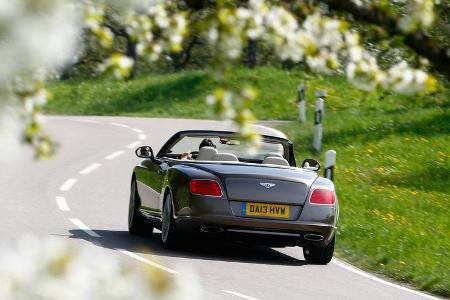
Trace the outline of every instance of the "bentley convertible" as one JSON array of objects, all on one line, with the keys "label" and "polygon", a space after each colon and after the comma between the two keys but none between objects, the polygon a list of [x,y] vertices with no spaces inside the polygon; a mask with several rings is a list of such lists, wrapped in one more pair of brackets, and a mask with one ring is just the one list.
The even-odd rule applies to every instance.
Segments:
[{"label": "bentley convertible", "polygon": [[155,156],[150,146],[143,146],[136,149],[136,155],[143,159],[134,169],[131,180],[131,191],[128,222],[130,234],[150,234],[155,227],[161,230],[162,242],[165,248],[174,248],[188,241],[187,236],[215,236],[221,238],[276,247],[293,246],[302,246],[306,263],[327,264],[333,256],[338,215],[338,203],[333,182],[316,174],[320,167],[319,163],[312,159],[304,159],[301,168],[296,167],[292,142],[286,139],[267,135],[262,136],[262,145],[256,153],[246,151],[245,144],[240,142],[235,132],[196,130],[178,132],[167,141]]}]

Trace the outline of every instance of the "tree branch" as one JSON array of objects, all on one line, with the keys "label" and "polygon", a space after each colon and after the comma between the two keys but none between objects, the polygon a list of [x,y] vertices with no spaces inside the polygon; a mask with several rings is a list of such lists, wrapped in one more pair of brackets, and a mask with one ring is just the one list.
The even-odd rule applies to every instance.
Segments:
[{"label": "tree branch", "polygon": [[355,20],[366,23],[376,24],[386,30],[386,32],[392,36],[399,35],[404,37],[404,43],[418,54],[428,59],[432,63],[436,70],[442,73],[450,80],[450,57],[447,53],[447,49],[439,48],[436,44],[425,32],[421,31],[413,33],[405,33],[398,28],[396,18],[387,14],[384,12],[375,8],[358,5],[354,2],[350,0],[322,0],[322,2],[327,4],[330,9],[345,12],[351,14]]},{"label": "tree branch", "polygon": [[181,66],[183,69],[190,60],[191,56],[191,52],[193,48],[197,43],[198,39],[198,36],[196,35],[195,34],[188,44],[186,48],[183,52],[183,61],[181,62]]},{"label": "tree branch", "polygon": [[103,25],[111,30],[114,35],[119,36],[128,37],[128,33],[127,33],[125,28],[120,24],[119,25],[113,18],[108,15],[106,15],[105,18],[106,21]]}]

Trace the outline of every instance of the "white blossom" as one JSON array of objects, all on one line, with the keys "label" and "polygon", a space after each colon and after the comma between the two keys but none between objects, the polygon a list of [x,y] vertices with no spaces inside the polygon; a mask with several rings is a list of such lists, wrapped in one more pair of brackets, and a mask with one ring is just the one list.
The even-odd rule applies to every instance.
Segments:
[{"label": "white blossom", "polygon": [[[80,20],[79,15],[75,7],[68,5],[66,1],[58,0],[35,0],[42,3],[42,10],[37,9],[33,11],[27,9],[30,0],[17,0],[13,1],[5,0],[0,0],[0,22],[2,25],[2,31],[0,47],[0,57],[2,57],[2,66],[0,69],[0,85],[10,79],[15,77],[18,72],[28,69],[44,69],[51,72],[56,71],[65,66],[65,64],[71,60],[75,53],[77,40],[79,34]],[[47,1],[52,1],[52,5],[44,5]]]},{"label": "white blossom", "polygon": [[429,75],[422,71],[418,70],[410,69],[406,62],[404,61],[400,63],[393,66],[387,71],[387,75],[385,83],[385,87],[390,88],[400,93],[407,94],[412,94],[420,92],[428,89],[429,85],[433,85],[434,83],[433,79]]},{"label": "white blossom", "polygon": [[136,264],[125,257],[121,258],[89,245],[79,248],[70,245],[62,239],[52,238],[41,239],[34,237],[26,237],[20,241],[16,249],[7,251],[0,255],[0,298],[4,300],[39,299],[45,300],[110,299],[179,299],[186,300],[203,298],[195,276],[174,276],[155,268]]},{"label": "white blossom", "polygon": [[[434,89],[437,80],[424,72],[410,68],[405,62],[384,70],[379,66],[375,57],[362,47],[358,34],[348,29],[342,21],[324,16],[319,11],[300,19],[282,6],[263,0],[249,0],[246,6],[234,7],[218,3],[217,9],[209,11],[199,27],[211,45],[214,60],[213,74],[219,74],[218,79],[225,80],[233,64],[238,62],[248,39],[261,40],[273,48],[276,55],[283,61],[305,62],[312,71],[326,73],[338,70],[344,71],[348,79],[360,88],[366,90],[384,88],[403,93],[415,93]],[[68,5],[69,1],[61,0],[0,0],[0,23],[2,27],[2,39],[0,43],[0,56],[3,62],[0,72],[0,94],[9,94],[5,98],[17,100],[28,114],[25,119],[28,124],[37,124],[39,110],[48,97],[44,89],[35,87],[26,93],[17,94],[15,99],[8,88],[13,78],[42,69],[45,76],[56,73],[75,57],[80,27],[80,11],[77,5]],[[103,50],[112,55],[99,66],[100,71],[107,72],[120,80],[128,77],[135,62],[121,53],[112,53],[115,35],[105,24],[105,6],[110,4],[119,15],[116,19],[125,24],[126,30],[136,44],[136,53],[151,62],[182,50],[182,44],[190,26],[187,12],[179,11],[170,1],[156,0],[83,0],[84,26],[95,36]],[[222,89],[206,99],[217,115],[226,118],[232,118],[241,129],[241,133],[247,140],[258,139],[245,133],[245,125],[253,119],[248,112],[246,95]],[[407,6],[407,12],[397,25],[406,32],[429,28],[434,21],[433,0],[410,0]],[[45,135],[27,136],[29,142],[45,150],[49,144]],[[34,11],[27,9],[32,1],[38,9]]]},{"label": "white blossom", "polygon": [[144,57],[151,62],[158,60],[164,51],[170,52],[177,52],[181,50],[183,40],[187,30],[187,21],[184,14],[173,13],[169,15],[163,1],[157,2],[150,2],[145,6],[142,3],[141,7],[145,7],[144,12],[129,9],[126,16],[125,21],[127,27],[127,31],[137,43],[137,54]]},{"label": "white blossom", "polygon": [[434,11],[434,4],[433,0],[408,0],[407,3],[407,9],[403,17],[400,19],[398,24],[401,29],[406,32],[411,32],[430,27],[433,23],[435,18]]},{"label": "white blossom", "polygon": [[99,65],[99,71],[105,73],[109,72],[117,79],[123,79],[128,77],[134,64],[134,60],[126,56],[119,53],[114,53],[111,57],[107,58],[103,63]]}]

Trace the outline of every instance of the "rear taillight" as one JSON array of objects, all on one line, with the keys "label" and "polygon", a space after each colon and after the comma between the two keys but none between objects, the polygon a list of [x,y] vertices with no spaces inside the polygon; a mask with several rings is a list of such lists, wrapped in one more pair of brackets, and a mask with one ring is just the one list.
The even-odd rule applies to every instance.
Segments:
[{"label": "rear taillight", "polygon": [[334,205],[335,203],[335,195],[334,191],[325,189],[315,189],[312,194],[310,198],[310,204],[329,205]]},{"label": "rear taillight", "polygon": [[190,192],[194,194],[197,194],[210,196],[214,196],[218,197],[222,195],[222,192],[220,186],[216,181],[212,180],[195,180],[195,179],[190,181]]}]

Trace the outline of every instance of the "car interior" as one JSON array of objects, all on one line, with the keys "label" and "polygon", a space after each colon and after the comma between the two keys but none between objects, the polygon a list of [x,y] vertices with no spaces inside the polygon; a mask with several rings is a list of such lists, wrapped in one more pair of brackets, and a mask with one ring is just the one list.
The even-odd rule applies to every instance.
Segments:
[{"label": "car interior", "polygon": [[263,144],[258,154],[252,157],[245,155],[242,150],[242,146],[238,140],[234,140],[222,137],[207,137],[212,140],[215,147],[209,146],[200,147],[199,151],[189,151],[198,147],[199,141],[206,137],[186,137],[185,140],[181,140],[171,148],[166,155],[168,157],[178,159],[182,159],[182,153],[190,154],[189,160],[204,161],[227,162],[243,162],[258,163],[268,165],[289,166],[288,162],[284,157],[282,153],[284,150],[281,144],[269,143],[267,142]]}]

